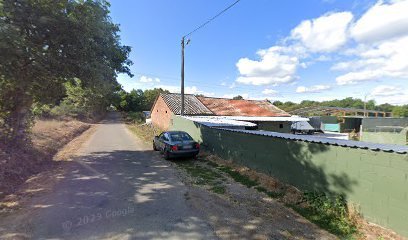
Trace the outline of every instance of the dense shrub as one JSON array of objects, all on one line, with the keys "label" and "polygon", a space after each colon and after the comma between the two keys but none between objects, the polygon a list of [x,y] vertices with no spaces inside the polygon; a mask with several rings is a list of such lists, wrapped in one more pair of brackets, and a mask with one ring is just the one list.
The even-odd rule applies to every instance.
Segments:
[{"label": "dense shrub", "polygon": [[131,122],[134,123],[143,123],[145,122],[145,118],[142,112],[128,112],[126,118],[126,120]]}]

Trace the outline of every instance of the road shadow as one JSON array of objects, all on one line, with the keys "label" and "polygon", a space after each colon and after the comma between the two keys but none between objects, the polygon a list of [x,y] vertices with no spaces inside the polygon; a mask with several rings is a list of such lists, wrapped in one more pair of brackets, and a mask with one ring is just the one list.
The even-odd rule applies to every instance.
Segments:
[{"label": "road shadow", "polygon": [[185,198],[186,188],[178,179],[170,163],[160,159],[157,154],[150,151],[112,151],[110,152],[94,152],[88,155],[79,157],[72,162],[61,163],[66,170],[64,174],[54,176],[61,179],[51,192],[41,196],[34,197],[25,210],[24,216],[18,218],[19,222],[13,221],[14,226],[6,223],[7,219],[14,218],[13,214],[0,220],[0,239],[23,239],[27,238],[40,239],[62,238],[67,239],[98,239],[112,237],[122,237],[132,239],[165,239],[180,236],[184,238],[213,238],[208,225],[201,218],[190,211]]},{"label": "road shadow", "polygon": [[[300,234],[307,231],[306,239],[313,239],[317,236],[321,236],[321,229],[305,227],[309,224],[301,217],[293,213],[282,214],[284,206],[273,203],[269,206],[273,211],[273,219],[253,215],[253,209],[242,208],[219,195],[194,188],[187,188],[180,180],[172,162],[163,160],[158,152],[148,151],[132,151],[120,150],[114,151],[95,152],[75,159],[71,162],[62,162],[65,173],[53,176],[60,179],[52,191],[41,196],[34,197],[24,210],[25,214],[18,216],[11,216],[0,220],[0,239],[104,239],[109,238],[140,239],[167,239],[171,238],[194,239],[216,239],[213,231],[217,228],[217,235],[249,239],[255,239],[259,237],[257,229],[266,228],[273,221],[276,228],[267,231],[271,232],[270,239],[281,239],[288,236],[287,225],[288,220],[298,229],[291,229],[292,233]],[[195,161],[190,159],[182,159],[174,161]],[[14,218],[14,222],[8,220]],[[223,225],[211,225],[210,223]]]}]

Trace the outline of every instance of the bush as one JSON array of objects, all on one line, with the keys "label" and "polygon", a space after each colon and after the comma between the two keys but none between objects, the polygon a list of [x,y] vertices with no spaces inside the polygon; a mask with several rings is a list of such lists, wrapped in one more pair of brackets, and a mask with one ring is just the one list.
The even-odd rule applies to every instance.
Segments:
[{"label": "bush", "polygon": [[62,117],[66,116],[78,118],[84,117],[88,116],[89,113],[85,113],[87,112],[82,108],[77,107],[73,105],[62,102],[59,106],[56,106],[50,110],[50,115],[54,117]]},{"label": "bush", "polygon": [[332,233],[346,238],[352,235],[357,232],[357,228],[355,222],[351,218],[349,214],[346,200],[344,196],[338,195],[334,197],[331,197],[323,193],[311,192],[305,192],[303,197],[308,206],[305,208],[301,208],[297,206],[290,206],[298,212],[316,224]]},{"label": "bush", "polygon": [[34,116],[35,117],[50,117],[51,115],[51,109],[52,109],[51,105],[45,104],[42,105],[38,103],[35,103],[32,108],[32,113]]},{"label": "bush", "polygon": [[143,123],[145,122],[145,118],[143,113],[141,112],[128,112],[126,118],[127,121],[135,123]]}]

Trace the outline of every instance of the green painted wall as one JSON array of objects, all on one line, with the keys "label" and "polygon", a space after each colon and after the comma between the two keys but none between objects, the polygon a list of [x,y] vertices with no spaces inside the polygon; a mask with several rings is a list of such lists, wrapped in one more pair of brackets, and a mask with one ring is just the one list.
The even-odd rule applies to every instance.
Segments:
[{"label": "green painted wall", "polygon": [[402,131],[398,133],[384,132],[363,132],[362,135],[361,139],[362,141],[378,143],[394,144],[403,145],[408,145],[408,133],[407,129]]},{"label": "green painted wall", "polygon": [[299,141],[227,131],[205,127],[182,118],[175,116],[172,128],[178,130],[183,130],[189,133],[197,140],[202,142],[202,146],[223,158],[227,159],[268,174],[282,181],[293,185],[303,190],[322,191],[331,194],[344,194],[350,202],[356,204],[367,220],[390,228],[403,235],[408,237],[408,154],[401,154],[344,147]]}]

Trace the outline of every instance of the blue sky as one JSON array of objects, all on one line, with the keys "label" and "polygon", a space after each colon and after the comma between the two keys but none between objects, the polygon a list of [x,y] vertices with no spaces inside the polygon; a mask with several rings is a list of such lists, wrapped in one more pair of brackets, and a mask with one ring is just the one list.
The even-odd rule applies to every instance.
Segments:
[{"label": "blue sky", "polygon": [[[241,0],[237,5],[208,25],[190,36],[191,42],[186,48],[185,78],[186,92],[221,97],[231,97],[239,94],[250,99],[265,99],[298,102],[302,100],[327,100],[336,98],[353,97],[373,99],[378,103],[408,104],[408,13],[408,1],[335,0],[281,1],[259,0]],[[180,41],[183,36],[233,2],[235,0],[111,0],[111,16],[114,22],[120,24],[122,43],[132,47],[131,59],[135,64],[130,68],[135,75],[132,79],[124,75],[119,75],[118,80],[126,90],[160,87],[168,89],[173,92],[179,91],[180,80]]]}]

